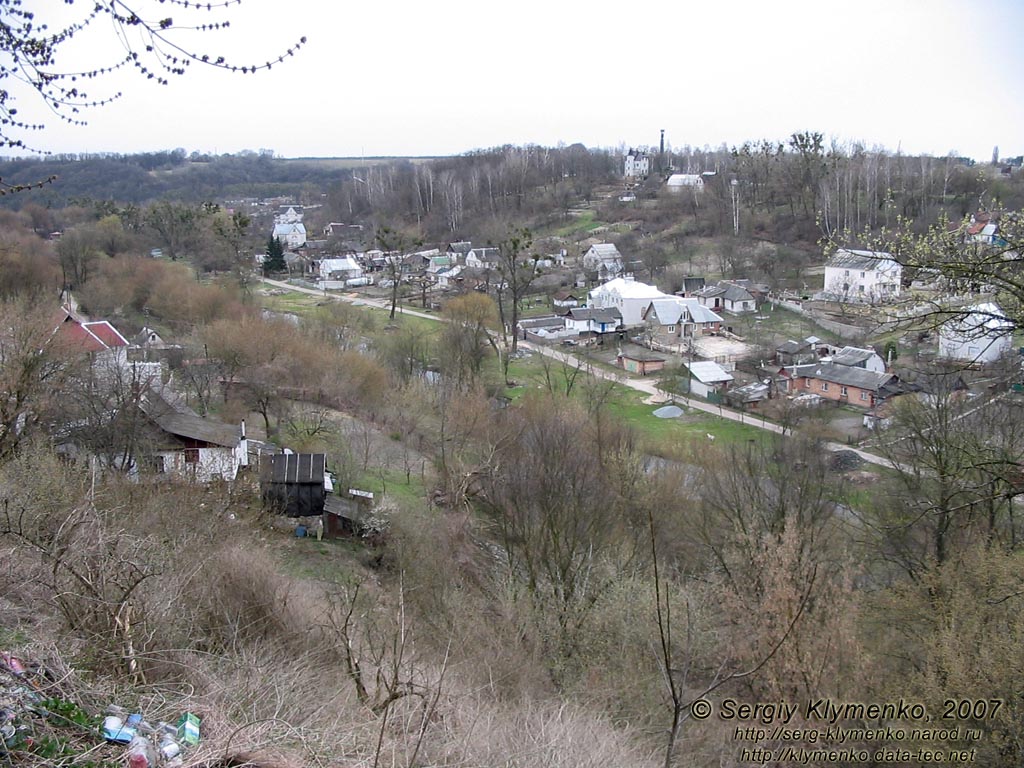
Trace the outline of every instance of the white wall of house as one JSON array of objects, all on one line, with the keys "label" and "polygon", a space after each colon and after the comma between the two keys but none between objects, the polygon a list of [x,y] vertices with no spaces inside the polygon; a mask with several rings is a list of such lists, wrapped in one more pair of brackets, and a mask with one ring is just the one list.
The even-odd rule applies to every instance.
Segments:
[{"label": "white wall of house", "polygon": [[305,228],[302,223],[281,223],[274,226],[272,237],[279,238],[285,246],[292,249],[300,247],[306,243],[307,237]]},{"label": "white wall of house", "polygon": [[684,190],[703,191],[704,185],[704,180],[700,174],[672,174],[666,182],[666,186],[669,191],[676,192],[680,192]]},{"label": "white wall of house", "polygon": [[862,269],[825,266],[824,293],[834,297],[838,300],[873,302],[899,296],[901,291],[902,266],[894,261],[887,260],[879,262],[877,269]]},{"label": "white wall of house", "polygon": [[198,453],[198,461],[192,462],[186,460],[188,454],[184,450],[162,451],[157,454],[163,461],[163,471],[168,474],[173,474],[203,482],[207,482],[218,479],[232,480],[236,478],[239,467],[247,464],[247,441],[242,440],[236,448],[222,447],[211,447],[195,449]]},{"label": "white wall of house", "polygon": [[645,155],[630,153],[625,156],[624,167],[624,175],[627,177],[636,177],[647,176],[649,173],[649,158]]},{"label": "white wall of house", "polygon": [[691,393],[700,397],[707,398],[711,390],[709,386],[701,382],[697,379],[691,376],[690,381],[690,391]]},{"label": "white wall of house", "polygon": [[643,325],[642,314],[654,299],[673,298],[654,287],[628,278],[616,278],[590,291],[590,306],[596,308],[618,308],[622,316],[623,326],[627,328]]},{"label": "white wall of house", "polygon": [[[592,246],[584,255],[582,261],[584,269],[591,271],[598,271],[606,274],[617,275],[623,271],[622,256],[614,246],[610,248],[605,247]],[[604,246],[609,244],[600,244]]]},{"label": "white wall of house", "polygon": [[874,352],[866,361],[863,367],[867,370],[879,373],[883,373],[886,372],[886,366],[885,361],[881,356]]},{"label": "white wall of house", "polygon": [[741,301],[725,300],[724,303],[726,312],[727,311],[734,314],[738,314],[755,311],[755,303],[753,300]]},{"label": "white wall of house", "polygon": [[363,276],[363,267],[350,257],[337,259],[321,259],[318,263],[318,270],[320,278],[324,280],[343,280],[357,278]]},{"label": "white wall of house", "polygon": [[949,359],[982,364],[994,362],[1012,349],[1012,338],[1008,336],[997,338],[985,337],[977,339],[963,339],[944,337],[940,333],[938,357]]}]

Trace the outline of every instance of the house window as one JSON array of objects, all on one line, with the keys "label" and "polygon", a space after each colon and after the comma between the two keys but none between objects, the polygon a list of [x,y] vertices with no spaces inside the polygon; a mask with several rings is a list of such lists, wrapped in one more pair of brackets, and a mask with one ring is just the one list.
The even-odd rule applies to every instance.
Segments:
[{"label": "house window", "polygon": [[805,379],[804,382],[806,390],[811,388],[811,380],[809,379]]},{"label": "house window", "polygon": [[841,386],[841,395],[845,397],[848,395],[848,391],[846,386]]},{"label": "house window", "polygon": [[860,272],[860,277],[863,278],[867,277],[866,276],[866,273],[863,271]]},{"label": "house window", "polygon": [[844,277],[849,277],[850,273],[850,271],[848,270],[844,270]]},{"label": "house window", "polygon": [[198,448],[185,449],[184,455],[185,463],[190,464],[198,464],[200,452]]},{"label": "house window", "polygon": [[675,331],[675,327],[674,325],[671,325],[667,326],[666,331],[670,333],[674,333]]},{"label": "house window", "polygon": [[860,400],[865,401],[869,400],[868,399],[868,393],[865,391],[861,391],[860,394]]},{"label": "house window", "polygon": [[821,384],[821,391],[826,393],[829,389],[829,383],[824,381],[823,381],[819,384]]}]

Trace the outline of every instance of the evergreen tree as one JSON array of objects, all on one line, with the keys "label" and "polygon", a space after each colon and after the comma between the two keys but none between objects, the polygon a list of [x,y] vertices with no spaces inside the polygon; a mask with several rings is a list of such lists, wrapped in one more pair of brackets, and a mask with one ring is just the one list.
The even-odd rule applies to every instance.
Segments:
[{"label": "evergreen tree", "polygon": [[263,265],[264,274],[284,271],[287,267],[284,256],[284,248],[279,237],[270,237],[267,242],[266,255]]}]

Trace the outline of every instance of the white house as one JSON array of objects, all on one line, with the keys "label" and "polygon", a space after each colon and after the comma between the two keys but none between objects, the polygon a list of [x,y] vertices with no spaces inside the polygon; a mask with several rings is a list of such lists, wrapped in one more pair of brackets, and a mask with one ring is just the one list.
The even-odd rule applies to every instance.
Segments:
[{"label": "white house", "polygon": [[621,328],[623,319],[620,311],[614,307],[608,308],[572,308],[564,317],[564,326],[566,330],[578,334],[601,334],[613,332]]},{"label": "white house", "polygon": [[499,253],[497,247],[475,247],[466,253],[465,258],[465,266],[475,269],[493,269],[497,267]]},{"label": "white house", "polygon": [[304,210],[302,206],[289,205],[287,206],[282,206],[274,217],[275,223],[281,223],[285,224],[298,223],[302,221],[304,214]]},{"label": "white house", "polygon": [[646,154],[631,148],[624,158],[624,177],[628,179],[643,178],[649,175],[650,169],[649,157]]},{"label": "white house", "polygon": [[676,298],[660,292],[656,287],[635,281],[632,277],[620,277],[611,280],[592,290],[589,295],[589,306],[596,308],[617,308],[621,314],[623,325],[627,328],[639,326],[644,323],[643,316],[644,310],[656,299],[672,299]]},{"label": "white house", "polygon": [[965,234],[965,241],[990,245],[996,243],[998,236],[998,224],[996,218],[991,213],[985,212],[980,212],[972,215]]},{"label": "white house", "polygon": [[130,368],[127,350],[131,343],[107,320],[89,321],[70,308],[62,306],[57,316],[54,335],[59,337],[69,350],[81,351],[89,355],[91,369],[102,376],[111,376]]},{"label": "white house", "polygon": [[607,279],[615,277],[623,272],[623,259],[616,246],[611,243],[598,243],[590,247],[583,257],[583,263],[584,269],[590,272],[597,272],[599,279]]},{"label": "white house", "polygon": [[838,365],[860,368],[878,373],[883,373],[887,370],[884,359],[872,349],[847,346],[841,349],[829,358],[823,358],[822,362],[831,362]]},{"label": "white house", "polygon": [[889,253],[874,251],[838,249],[825,265],[824,288],[823,293],[826,298],[841,302],[872,303],[898,297],[901,291],[902,267]]},{"label": "white house", "polygon": [[938,357],[975,364],[992,363],[1011,350],[1014,325],[995,303],[983,303],[964,309],[964,315],[953,318],[939,328]]},{"label": "white house", "polygon": [[150,460],[157,472],[181,475],[202,482],[218,479],[234,480],[240,467],[248,465],[248,446],[243,425],[235,427],[176,408],[158,393],[150,390],[141,403],[142,409],[153,423],[156,429],[149,445],[151,452]]},{"label": "white house", "polygon": [[464,267],[460,265],[456,265],[434,273],[437,288],[444,290],[454,287],[457,283],[457,279]]},{"label": "white house", "polygon": [[728,383],[734,380],[733,376],[716,363],[712,361],[699,361],[689,363],[690,383],[690,393],[706,398],[713,392],[722,392],[728,387]]},{"label": "white house", "polygon": [[446,254],[452,259],[453,264],[463,263],[465,258],[472,249],[472,243],[469,241],[458,241],[447,244]]},{"label": "white house", "polygon": [[273,238],[279,239],[284,246],[290,249],[298,248],[304,245],[307,240],[307,236],[305,226],[300,222],[288,222],[280,221],[275,224],[272,235]]},{"label": "white house", "polygon": [[341,258],[321,259],[316,265],[318,275],[321,280],[346,280],[361,277],[363,273],[363,269],[354,258],[348,256]]},{"label": "white house", "polygon": [[427,274],[435,275],[448,270],[452,267],[455,262],[451,256],[446,254],[442,255],[441,254],[429,257],[426,269]]},{"label": "white house", "polygon": [[672,192],[680,192],[687,189],[695,191],[703,191],[704,185],[704,178],[699,174],[671,174],[666,182],[667,189]]},{"label": "white house", "polygon": [[555,307],[565,309],[576,307],[581,304],[579,297],[571,291],[563,289],[557,292],[552,298],[552,305]]},{"label": "white house", "polygon": [[694,296],[703,306],[716,310],[722,310],[734,314],[741,314],[756,311],[756,302],[752,294],[740,285],[726,281],[722,281],[715,285],[707,286],[695,292]]}]

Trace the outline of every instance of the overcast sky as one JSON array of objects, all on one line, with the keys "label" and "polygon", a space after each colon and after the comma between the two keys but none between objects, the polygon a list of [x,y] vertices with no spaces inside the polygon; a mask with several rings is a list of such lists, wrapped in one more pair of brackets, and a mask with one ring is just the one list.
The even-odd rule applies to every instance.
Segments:
[{"label": "overcast sky", "polygon": [[[199,68],[161,88],[129,72],[90,82],[93,97],[123,90],[120,101],[88,113],[89,126],[67,127],[36,109],[47,130],[32,137],[34,143],[59,152],[130,152],[178,148],[220,153],[267,148],[284,157],[314,156],[447,155],[504,144],[656,145],[662,127],[672,147],[736,144],[748,139],[783,139],[796,131],[815,130],[835,139],[940,156],[952,151],[987,161],[996,145],[1003,157],[1024,154],[1024,3],[1019,0],[640,0],[622,3],[534,0],[500,3],[458,0],[406,1],[247,0],[210,18],[231,18],[230,30],[201,35],[192,47],[245,64],[276,56],[304,34],[309,42],[295,57],[265,73],[233,75]],[[76,54],[105,64],[118,49],[109,24],[101,22],[78,40]],[[172,8],[149,0],[136,0],[143,7]],[[38,105],[23,98],[21,116]],[[71,10],[91,5],[79,0]],[[176,22],[187,18],[179,7]]]}]

